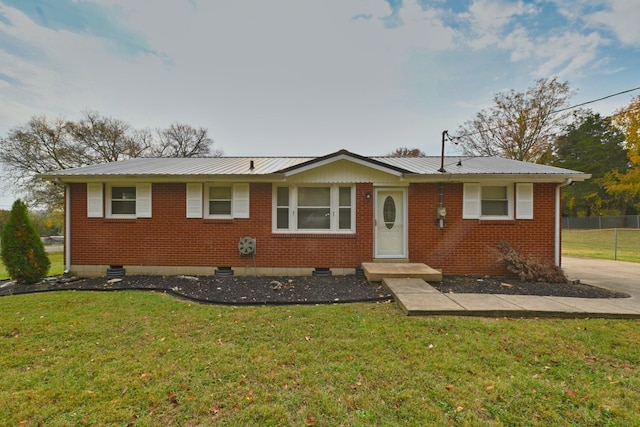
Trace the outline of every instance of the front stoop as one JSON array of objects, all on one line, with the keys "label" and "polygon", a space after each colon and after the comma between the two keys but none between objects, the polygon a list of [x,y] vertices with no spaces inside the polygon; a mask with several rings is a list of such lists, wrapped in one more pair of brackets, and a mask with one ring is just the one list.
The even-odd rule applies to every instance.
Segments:
[{"label": "front stoop", "polygon": [[379,282],[384,279],[401,278],[413,278],[422,279],[426,281],[442,281],[442,272],[430,267],[423,263],[362,263],[362,268],[367,279],[372,282]]}]

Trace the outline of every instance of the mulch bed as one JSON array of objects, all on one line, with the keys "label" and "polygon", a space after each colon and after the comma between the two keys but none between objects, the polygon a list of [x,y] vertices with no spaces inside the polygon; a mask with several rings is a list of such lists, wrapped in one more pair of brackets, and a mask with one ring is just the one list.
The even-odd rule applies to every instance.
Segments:
[{"label": "mulch bed", "polygon": [[[310,276],[275,277],[253,276],[230,276],[226,277],[204,276],[142,276],[126,276],[121,279],[109,280],[105,277],[81,279],[57,277],[47,279],[37,284],[27,285],[19,285],[10,281],[0,282],[0,296],[48,291],[73,290],[111,291],[116,290],[149,290],[165,292],[181,297],[201,302],[238,305],[289,304],[308,304],[387,301],[393,297],[381,283],[372,283],[352,275],[324,277]],[[628,295],[580,283],[554,284],[539,282],[522,282],[509,278],[458,276],[445,276],[442,282],[433,282],[429,284],[441,292],[556,296],[590,298],[624,298]]]}]

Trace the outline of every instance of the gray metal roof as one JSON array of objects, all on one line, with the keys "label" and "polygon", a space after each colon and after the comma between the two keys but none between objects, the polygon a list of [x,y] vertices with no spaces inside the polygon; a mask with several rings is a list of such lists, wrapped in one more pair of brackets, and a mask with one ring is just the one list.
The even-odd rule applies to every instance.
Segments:
[{"label": "gray metal roof", "polygon": [[[450,156],[445,158],[444,163],[445,173],[456,175],[483,175],[487,174],[494,175],[525,175],[529,174],[540,175],[571,175],[580,174],[582,172],[545,165],[531,163],[496,157],[478,157]],[[375,157],[376,160],[405,169],[409,170],[417,174],[440,174],[441,161],[441,157]]]},{"label": "gray metal roof", "polygon": [[566,169],[494,157],[445,157],[444,162],[445,173],[439,172],[441,157],[365,157],[342,150],[327,156],[319,157],[224,157],[202,158],[140,158],[63,170],[39,175],[43,179],[79,182],[80,179],[144,177],[169,179],[173,177],[254,176],[283,175],[284,171],[294,170],[298,167],[310,167],[320,160],[324,162],[337,158],[353,157],[354,160],[369,161],[377,167],[388,165],[390,170],[402,171],[406,178],[440,179],[444,175],[463,178],[473,176],[491,177],[520,176],[533,176],[543,179],[564,179],[583,180],[589,178],[588,174]]}]

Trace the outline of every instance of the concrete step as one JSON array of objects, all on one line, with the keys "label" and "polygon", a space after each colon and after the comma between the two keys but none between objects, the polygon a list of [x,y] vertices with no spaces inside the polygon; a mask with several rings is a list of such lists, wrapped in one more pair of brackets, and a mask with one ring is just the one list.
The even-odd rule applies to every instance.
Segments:
[{"label": "concrete step", "polygon": [[376,263],[363,263],[362,266],[365,276],[369,281],[378,282],[384,279],[399,278],[418,278],[427,281],[442,281],[442,271],[430,267],[423,263]]}]

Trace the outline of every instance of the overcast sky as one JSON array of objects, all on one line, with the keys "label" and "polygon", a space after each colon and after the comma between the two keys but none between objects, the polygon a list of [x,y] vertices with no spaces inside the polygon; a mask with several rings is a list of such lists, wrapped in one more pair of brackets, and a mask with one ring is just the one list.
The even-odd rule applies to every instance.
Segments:
[{"label": "overcast sky", "polygon": [[[82,111],[91,110],[126,121],[135,128],[162,128],[176,122],[207,128],[217,148],[229,156],[276,155],[324,155],[343,148],[362,155],[384,155],[399,147],[419,148],[431,155],[439,155],[441,132],[447,128],[453,134],[459,125],[490,105],[494,93],[510,90],[525,91],[537,78],[557,76],[573,88],[572,105],[640,86],[640,0],[454,0],[101,0],[0,0],[0,138],[14,127],[24,125],[34,114],[78,120]],[[637,91],[589,105],[595,111],[606,115],[628,104]],[[9,208],[14,197],[6,190],[0,190],[0,208]]]}]

